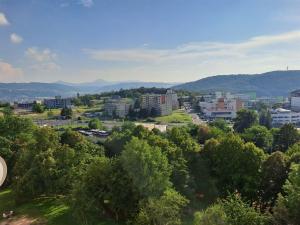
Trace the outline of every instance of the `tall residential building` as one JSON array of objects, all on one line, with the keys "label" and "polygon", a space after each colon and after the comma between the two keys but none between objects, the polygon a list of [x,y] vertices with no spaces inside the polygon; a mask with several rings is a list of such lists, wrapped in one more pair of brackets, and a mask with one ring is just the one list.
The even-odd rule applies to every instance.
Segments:
[{"label": "tall residential building", "polygon": [[124,118],[128,115],[129,111],[133,104],[132,100],[119,98],[115,96],[112,97],[112,98],[106,101],[104,106],[104,110],[107,116],[114,117]]},{"label": "tall residential building", "polygon": [[171,95],[172,101],[172,110],[175,110],[179,108],[179,104],[178,97],[176,92],[170,89],[168,89],[166,94],[169,95]]},{"label": "tall residential building", "polygon": [[147,110],[149,113],[153,111],[154,110],[156,114],[162,116],[171,114],[173,109],[177,109],[178,107],[178,102],[177,95],[174,91],[170,90],[167,90],[166,94],[148,94],[142,95],[141,100],[141,109]]},{"label": "tall residential building", "polygon": [[55,96],[55,98],[53,99],[44,99],[44,105],[47,106],[45,107],[50,109],[55,108],[70,108],[72,106],[71,103],[71,98],[61,98],[61,96]]}]

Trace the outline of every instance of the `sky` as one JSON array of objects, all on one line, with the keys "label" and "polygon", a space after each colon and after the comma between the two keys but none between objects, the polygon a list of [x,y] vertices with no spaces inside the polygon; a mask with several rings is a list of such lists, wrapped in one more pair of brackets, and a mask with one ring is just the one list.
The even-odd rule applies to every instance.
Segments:
[{"label": "sky", "polygon": [[225,74],[253,74],[276,70],[295,69],[300,69],[300,0],[0,0],[0,82],[54,82],[60,80],[71,82],[87,82],[99,79],[111,81],[123,81],[133,80],[159,82],[184,82],[191,81],[214,75]]}]

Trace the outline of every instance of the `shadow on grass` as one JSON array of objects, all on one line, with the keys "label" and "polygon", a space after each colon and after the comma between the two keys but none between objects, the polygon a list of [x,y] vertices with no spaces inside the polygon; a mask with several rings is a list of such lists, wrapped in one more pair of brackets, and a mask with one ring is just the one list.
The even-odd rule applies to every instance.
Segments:
[{"label": "shadow on grass", "polygon": [[[14,202],[13,197],[11,190],[0,190],[0,213],[11,210],[15,211],[16,216],[26,215],[32,218],[36,218],[40,221],[45,221],[41,224],[54,225],[80,225],[80,223],[73,218],[72,213],[69,207],[66,203],[66,199],[63,197],[43,197],[33,200],[32,202],[20,205],[16,205]],[[102,221],[97,221],[97,223],[93,223],[93,225],[119,225],[111,221],[104,220]]]}]

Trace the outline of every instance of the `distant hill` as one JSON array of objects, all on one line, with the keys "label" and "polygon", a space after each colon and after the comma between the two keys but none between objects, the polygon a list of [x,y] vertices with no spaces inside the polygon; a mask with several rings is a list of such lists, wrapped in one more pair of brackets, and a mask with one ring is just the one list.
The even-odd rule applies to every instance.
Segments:
[{"label": "distant hill", "polygon": [[41,83],[34,82],[30,83],[0,83],[0,100],[3,101],[16,101],[32,99],[40,98],[51,97],[58,95],[61,95],[65,97],[67,96],[71,96],[76,94],[78,90],[76,88],[69,86],[60,84],[50,83]]},{"label": "distant hill", "polygon": [[143,87],[148,87],[167,88],[172,86],[175,84],[169,83],[141,82],[111,82],[100,80],[96,80],[98,81],[87,83],[82,83],[76,84],[60,81],[53,83],[40,83],[36,82],[24,83],[0,83],[0,101],[24,101],[41,98],[46,98],[53,97],[59,95],[66,97],[74,96],[78,93],[83,94],[89,94],[98,93],[110,91],[116,91],[122,89],[127,89]]},{"label": "distant hill", "polygon": [[101,92],[112,91],[116,91],[122,89],[130,89],[142,87],[149,88],[153,87],[160,88],[169,88],[175,85],[173,84],[175,83],[168,83],[150,82],[121,82],[123,83],[119,83],[103,86],[101,87],[96,91]]},{"label": "distant hill", "polygon": [[190,82],[174,86],[173,89],[179,89],[191,91],[207,92],[208,91],[229,91],[235,93],[251,92],[255,92],[259,96],[288,96],[290,92],[296,89],[300,89],[300,70],[295,70],[291,71],[276,71],[259,74],[251,75],[247,74],[237,75],[219,75],[205,78],[192,82]]}]

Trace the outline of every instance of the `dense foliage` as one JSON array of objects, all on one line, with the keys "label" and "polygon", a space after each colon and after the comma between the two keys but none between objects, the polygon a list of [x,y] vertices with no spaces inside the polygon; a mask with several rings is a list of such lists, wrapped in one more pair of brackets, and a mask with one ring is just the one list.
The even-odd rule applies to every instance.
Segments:
[{"label": "dense foliage", "polygon": [[[8,178],[4,186],[12,188],[15,199],[18,203],[30,201],[42,196],[67,196],[74,217],[82,224],[95,224],[104,217],[134,225],[180,225],[185,217],[194,217],[194,225],[238,225],[299,224],[300,190],[299,174],[300,148],[298,131],[291,125],[285,125],[278,129],[269,129],[265,126],[258,125],[258,116],[250,112],[241,112],[235,123],[235,132],[223,121],[219,120],[207,125],[193,125],[171,128],[165,134],[155,129],[150,131],[141,126],[136,126],[131,123],[124,123],[122,127],[114,128],[108,138],[101,144],[96,144],[72,129],[67,129],[58,132],[51,128],[35,126],[30,120],[6,114],[0,118],[0,154],[8,163]],[[99,128],[102,124],[97,120],[91,120],[89,128]]]}]

